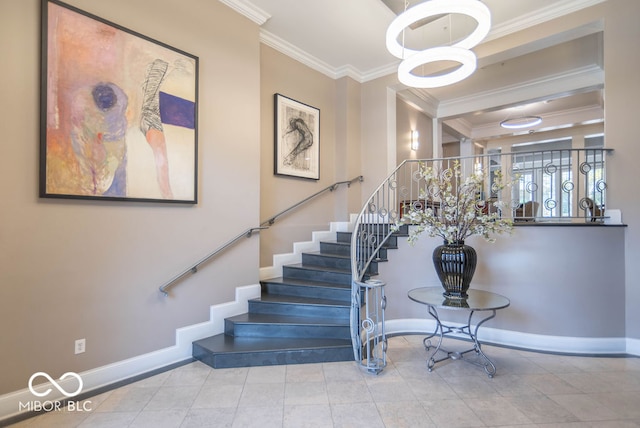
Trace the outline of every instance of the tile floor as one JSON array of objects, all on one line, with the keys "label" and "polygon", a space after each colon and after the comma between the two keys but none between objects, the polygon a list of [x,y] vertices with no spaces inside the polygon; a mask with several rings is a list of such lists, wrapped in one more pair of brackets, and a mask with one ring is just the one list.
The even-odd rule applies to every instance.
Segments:
[{"label": "tile floor", "polygon": [[[388,367],[377,376],[362,370],[353,362],[348,362],[228,369],[212,369],[201,363],[195,362],[90,398],[90,412],[58,411],[25,420],[12,427],[92,427],[139,427],[150,428],[179,427],[295,427],[521,427],[640,427],[640,358],[611,358],[552,355],[488,346],[482,348],[497,365],[497,374],[491,380],[480,368],[462,361],[446,361],[438,364],[432,373],[427,372],[421,335],[389,338]],[[448,339],[450,347],[468,346],[463,342]]]}]

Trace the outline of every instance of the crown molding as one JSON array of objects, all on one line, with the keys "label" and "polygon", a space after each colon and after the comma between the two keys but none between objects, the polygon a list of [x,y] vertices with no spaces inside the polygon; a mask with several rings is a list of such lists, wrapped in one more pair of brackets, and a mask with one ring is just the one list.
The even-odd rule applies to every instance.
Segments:
[{"label": "crown molding", "polygon": [[[259,41],[323,74],[334,79],[338,79],[347,76],[360,83],[364,83],[397,72],[397,62],[378,67],[364,72],[349,64],[344,65],[336,68],[317,58],[287,41],[261,28]],[[492,28],[485,41],[496,39],[541,23],[602,3],[607,0],[571,0],[561,2],[530,14],[522,16]],[[248,0],[218,0],[261,26],[271,17],[268,13],[254,5]]]},{"label": "crown molding", "polygon": [[397,72],[399,61],[395,61],[383,66],[372,69],[359,75],[357,80],[361,83],[363,83],[393,74]]},{"label": "crown molding", "polygon": [[443,118],[456,117],[474,111],[485,110],[501,106],[519,103],[525,100],[533,100],[563,93],[569,93],[584,90],[588,88],[604,87],[604,72],[598,65],[592,65],[571,70],[567,72],[548,76],[543,78],[478,93],[441,102],[438,106],[438,117]]},{"label": "crown molding", "polygon": [[436,117],[437,113],[437,105],[438,101],[432,97],[426,97],[422,96],[423,94],[410,90],[406,90],[397,92],[397,96],[405,102],[430,117]]},{"label": "crown molding", "polygon": [[222,3],[228,6],[249,19],[259,25],[263,25],[267,20],[271,18],[271,15],[256,6],[252,3],[248,1],[242,0],[218,0]]},{"label": "crown molding", "polygon": [[369,71],[365,73],[362,72],[350,64],[335,68],[302,50],[296,46],[266,30],[260,29],[260,42],[315,70],[333,79],[339,79],[343,77],[349,77],[359,83],[365,83],[365,82],[389,75],[397,70],[397,63],[395,62]]},{"label": "crown molding", "polygon": [[[569,109],[559,112],[538,115],[543,119],[543,123],[535,128],[536,133],[543,132],[550,129],[554,130],[566,127],[574,127],[584,125],[588,123],[599,123],[603,121],[603,112],[601,107],[593,105]],[[511,131],[507,131],[500,127],[500,123],[494,123],[473,127],[470,136],[475,140],[481,140],[515,135],[530,132],[526,129],[517,132]]]},{"label": "crown molding", "polygon": [[472,124],[463,118],[456,118],[456,119],[444,121],[444,124],[462,135],[467,138],[471,138],[473,134],[474,129]]},{"label": "crown molding", "polygon": [[[415,88],[408,88],[404,91],[399,91],[398,94],[404,96],[408,99],[414,99],[419,101],[413,103],[420,108],[423,112],[433,118],[437,118],[438,107],[440,101],[429,93],[425,91],[419,90]],[[410,94],[412,98],[408,98]],[[403,95],[406,93],[407,95]]]},{"label": "crown molding", "polygon": [[[261,28],[259,37],[260,42],[268,46],[313,69],[334,79],[339,78],[338,69],[335,68],[311,55],[285,40]],[[342,66],[343,73],[356,72],[355,69],[350,69]]]},{"label": "crown molding", "polygon": [[607,0],[573,0],[571,1],[559,2],[543,9],[521,16],[493,27],[483,42],[494,40],[542,23],[565,16],[583,9],[605,2]]}]

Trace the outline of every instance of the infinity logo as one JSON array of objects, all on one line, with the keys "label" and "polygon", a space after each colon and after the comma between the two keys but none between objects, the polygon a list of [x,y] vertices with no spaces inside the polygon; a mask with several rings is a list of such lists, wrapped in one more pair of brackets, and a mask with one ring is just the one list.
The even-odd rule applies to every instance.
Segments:
[{"label": "infinity logo", "polygon": [[37,372],[30,377],[28,385],[29,389],[33,395],[40,397],[44,397],[51,393],[52,389],[50,388],[43,392],[39,392],[34,389],[33,383],[34,379],[40,376],[45,378],[62,394],[67,397],[73,397],[79,394],[83,387],[83,382],[81,377],[77,373],[71,372],[64,373],[58,380],[62,381],[70,377],[77,379],[79,385],[77,390],[73,392],[68,392],[61,387],[61,385],[52,378],[45,372]]}]

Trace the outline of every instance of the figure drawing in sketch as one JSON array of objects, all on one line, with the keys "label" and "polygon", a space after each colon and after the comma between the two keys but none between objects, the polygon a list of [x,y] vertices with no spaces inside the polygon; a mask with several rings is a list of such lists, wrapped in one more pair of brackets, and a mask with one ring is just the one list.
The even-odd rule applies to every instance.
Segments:
[{"label": "figure drawing in sketch", "polygon": [[306,152],[313,144],[313,135],[306,122],[301,117],[293,117],[289,119],[289,125],[283,137],[287,140],[291,138],[294,142],[288,147],[292,147],[288,154],[284,157],[283,164],[286,166],[290,166],[300,170],[310,170],[310,161]]}]

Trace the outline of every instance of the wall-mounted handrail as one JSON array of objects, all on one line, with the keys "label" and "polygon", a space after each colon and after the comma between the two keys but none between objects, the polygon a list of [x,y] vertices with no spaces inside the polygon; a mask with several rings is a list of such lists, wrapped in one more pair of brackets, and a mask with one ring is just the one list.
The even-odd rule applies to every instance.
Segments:
[{"label": "wall-mounted handrail", "polygon": [[159,291],[165,296],[168,296],[168,289],[175,285],[178,281],[188,275],[197,273],[199,267],[233,245],[244,237],[249,238],[256,232],[266,229],[273,225],[278,218],[302,205],[312,199],[327,191],[333,191],[341,185],[346,184],[348,188],[353,183],[357,181],[362,182],[364,176],[359,176],[350,180],[337,182],[325,188],[302,200],[288,208],[271,217],[267,220],[260,223],[260,226],[247,229],[230,240],[203,258],[187,269],[183,271],[159,287]]},{"label": "wall-mounted handrail", "polygon": [[262,222],[259,226],[273,225],[276,219],[281,216],[293,210],[314,198],[327,191],[333,191],[341,185],[346,184],[348,188],[353,183],[357,181],[362,182],[364,177],[361,175],[350,180],[337,182],[325,188],[306,198],[286,209],[271,217],[267,220]]},{"label": "wall-mounted handrail", "polygon": [[185,270],[161,286],[159,288],[160,292],[167,296],[168,296],[168,289],[188,274],[195,274],[200,266],[231,246],[244,237],[248,238],[252,236],[254,232],[269,228],[267,227],[254,227],[246,230],[230,240],[214,251],[197,262],[189,268]]}]

